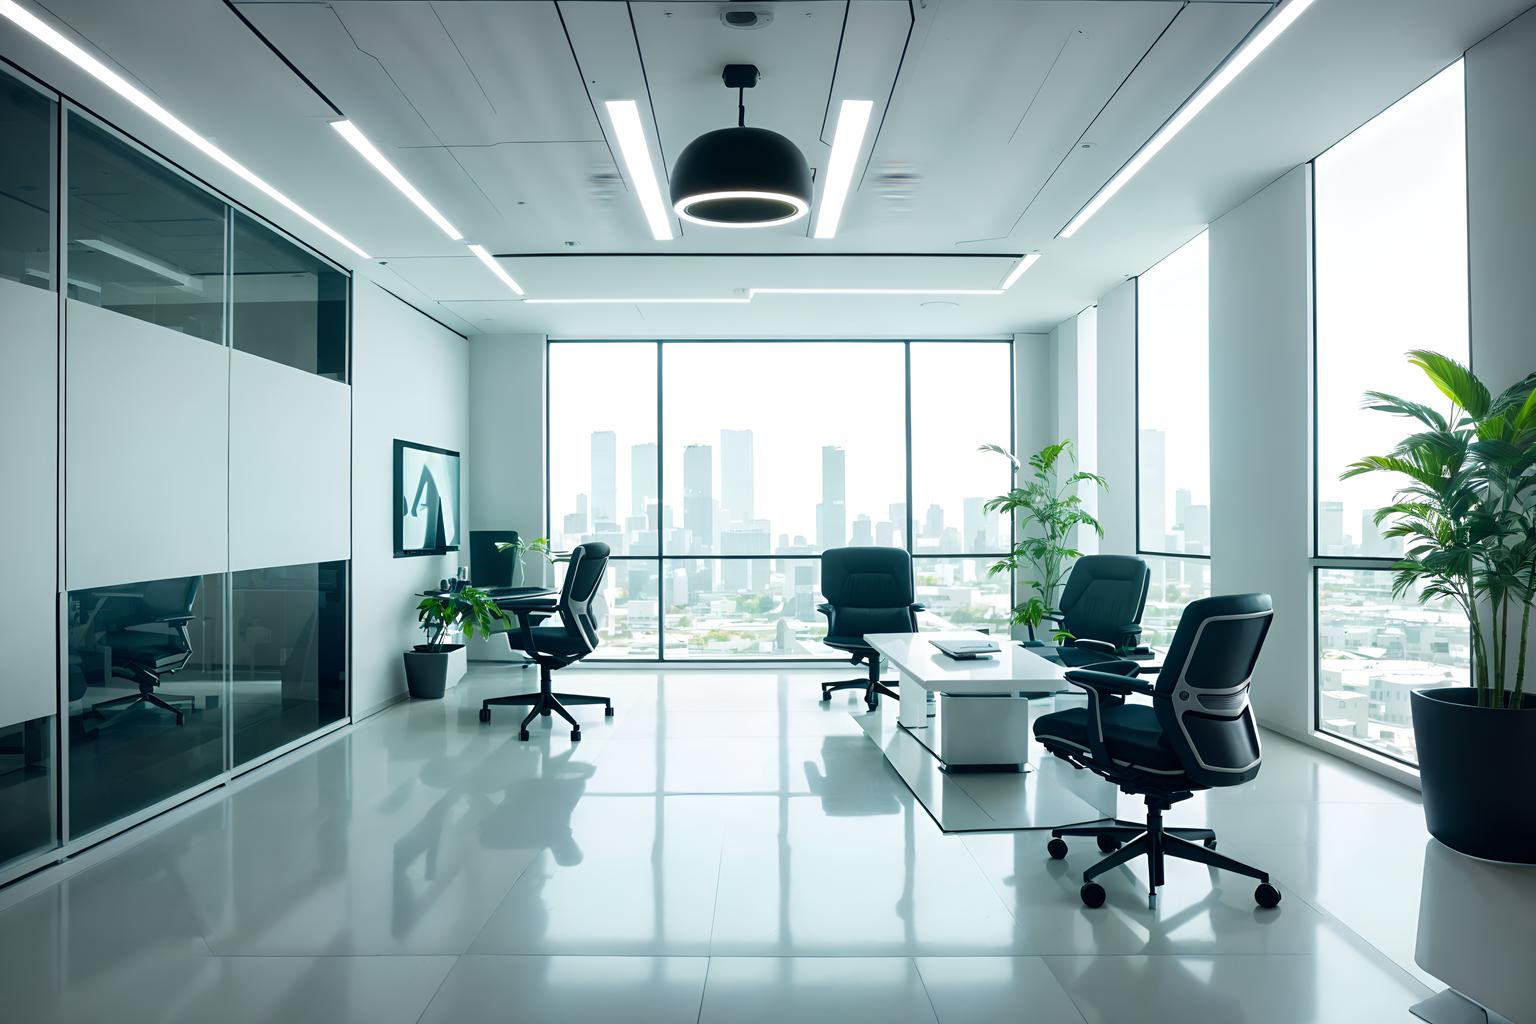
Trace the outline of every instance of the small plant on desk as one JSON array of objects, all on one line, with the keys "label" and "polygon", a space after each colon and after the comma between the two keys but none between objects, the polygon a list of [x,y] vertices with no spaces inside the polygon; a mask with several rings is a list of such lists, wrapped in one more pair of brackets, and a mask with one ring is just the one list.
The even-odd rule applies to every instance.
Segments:
[{"label": "small plant on desk", "polygon": [[[520,538],[510,542],[498,542],[494,547],[499,554],[511,553],[518,559],[519,579],[526,579],[526,558],[531,554],[542,558],[546,564],[553,565],[557,559],[548,539],[543,536],[526,542]],[[541,583],[543,577],[541,571]]]}]

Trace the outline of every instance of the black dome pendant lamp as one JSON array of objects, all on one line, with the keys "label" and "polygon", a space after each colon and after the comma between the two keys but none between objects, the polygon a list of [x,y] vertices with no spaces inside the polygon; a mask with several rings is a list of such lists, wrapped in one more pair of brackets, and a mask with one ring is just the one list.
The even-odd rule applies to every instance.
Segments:
[{"label": "black dome pendant lamp", "polygon": [[677,215],[685,221],[708,226],[736,228],[762,228],[791,223],[808,214],[812,195],[811,173],[803,155],[789,139],[773,131],[745,126],[744,90],[756,86],[759,70],[753,65],[726,65],[722,77],[727,87],[738,89],[738,126],[708,132],[692,141],[679,155],[671,174],[671,195]]}]

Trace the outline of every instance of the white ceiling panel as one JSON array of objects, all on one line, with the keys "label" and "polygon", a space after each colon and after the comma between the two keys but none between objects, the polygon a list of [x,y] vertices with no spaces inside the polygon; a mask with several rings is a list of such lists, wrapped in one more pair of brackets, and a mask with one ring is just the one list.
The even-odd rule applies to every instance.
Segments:
[{"label": "white ceiling panel", "polygon": [[[847,240],[873,245],[897,232],[934,247],[1007,238],[1018,216],[1177,13],[1179,2],[1019,2],[995,0],[940,5],[922,43],[909,54],[865,184],[854,200]],[[891,173],[905,177],[912,194],[906,204],[880,200],[880,180]],[[1225,55],[1225,50],[1205,55],[1206,71]]]}]

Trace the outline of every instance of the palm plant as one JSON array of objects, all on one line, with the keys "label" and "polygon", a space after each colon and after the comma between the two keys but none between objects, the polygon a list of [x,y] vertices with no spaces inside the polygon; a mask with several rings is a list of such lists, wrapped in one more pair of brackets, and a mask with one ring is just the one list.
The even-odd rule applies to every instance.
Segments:
[{"label": "palm plant", "polygon": [[[1441,598],[1452,600],[1467,616],[1471,627],[1473,676],[1480,707],[1523,708],[1528,638],[1536,586],[1536,373],[1495,396],[1467,367],[1447,356],[1417,349],[1408,358],[1452,404],[1448,415],[1426,405],[1381,392],[1367,391],[1363,407],[1411,419],[1421,428],[1404,438],[1389,454],[1365,457],[1351,464],[1343,479],[1370,473],[1389,473],[1407,477],[1391,504],[1376,513],[1377,525],[1391,521],[1382,536],[1406,540],[1405,555],[1394,564],[1394,594],[1400,596],[1418,586],[1420,602]],[[1510,628],[1518,628],[1518,646],[1511,660]]]},{"label": "palm plant", "polygon": [[510,618],[485,591],[471,586],[459,590],[424,597],[418,605],[418,620],[429,641],[420,649],[433,653],[444,653],[444,639],[451,630],[459,629],[466,639],[472,639],[477,635],[488,636],[500,625],[510,625]]},{"label": "palm plant", "polygon": [[[1016,517],[1021,530],[1010,554],[989,567],[989,575],[1022,571],[1029,575],[1024,582],[1031,595],[1013,610],[1012,623],[1026,625],[1031,635],[1055,605],[1056,596],[1070,568],[1070,562],[1082,554],[1069,543],[1074,529],[1082,526],[1103,537],[1103,527],[1082,505],[1079,485],[1086,482],[1107,490],[1107,482],[1097,474],[1074,469],[1064,480],[1060,479],[1061,465],[1076,466],[1070,438],[1049,445],[1029,456],[1030,480],[984,503],[985,510]],[[1017,458],[1003,446],[991,444],[979,448],[1008,457],[1016,475],[1022,468]],[[1062,630],[1054,633],[1058,642],[1068,636]]]}]

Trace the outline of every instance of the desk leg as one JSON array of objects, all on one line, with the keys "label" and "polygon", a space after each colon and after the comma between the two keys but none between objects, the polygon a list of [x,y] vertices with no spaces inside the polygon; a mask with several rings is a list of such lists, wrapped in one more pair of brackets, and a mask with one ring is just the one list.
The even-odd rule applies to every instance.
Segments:
[{"label": "desk leg", "polygon": [[926,729],[930,723],[928,708],[928,699],[932,696],[906,673],[901,673],[900,693],[902,698],[898,702],[900,706],[899,723],[909,729]]}]

